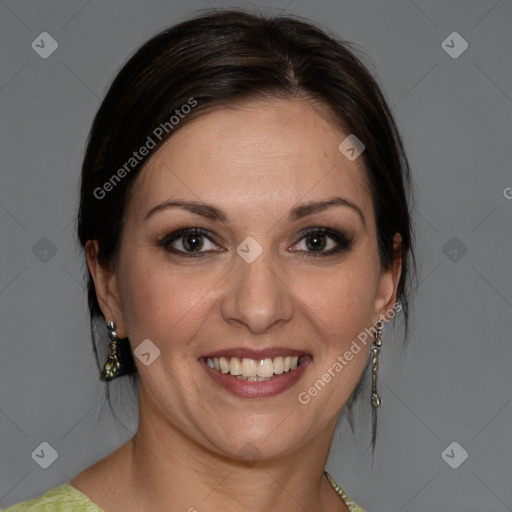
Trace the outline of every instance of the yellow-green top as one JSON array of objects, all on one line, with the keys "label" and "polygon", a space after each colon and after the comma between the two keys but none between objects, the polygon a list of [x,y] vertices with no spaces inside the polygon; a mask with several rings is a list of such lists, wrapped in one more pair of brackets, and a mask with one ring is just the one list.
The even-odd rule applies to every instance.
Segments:
[{"label": "yellow-green top", "polygon": [[[97,505],[85,494],[70,485],[65,483],[48,491],[39,497],[19,503],[1,512],[105,512]],[[329,473],[325,471],[326,477],[337,493],[347,506],[351,512],[366,512],[352,501],[342,489],[336,483]]]}]

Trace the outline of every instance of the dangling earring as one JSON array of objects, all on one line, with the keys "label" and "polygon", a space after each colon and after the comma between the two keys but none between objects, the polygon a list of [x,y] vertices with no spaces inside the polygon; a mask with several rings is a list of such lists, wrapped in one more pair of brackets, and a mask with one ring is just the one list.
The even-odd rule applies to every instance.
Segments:
[{"label": "dangling earring", "polygon": [[382,343],[382,324],[379,320],[376,324],[376,332],[373,343],[371,348],[372,354],[372,388],[371,401],[373,408],[378,408],[382,404],[382,400],[380,396],[377,391],[377,378],[379,358],[379,354],[381,349]]},{"label": "dangling earring", "polygon": [[107,324],[109,338],[111,339],[111,351],[104,366],[102,373],[100,375],[100,380],[109,381],[121,375],[121,364],[119,360],[119,355],[117,334],[115,330],[116,326],[114,321],[112,321]]}]

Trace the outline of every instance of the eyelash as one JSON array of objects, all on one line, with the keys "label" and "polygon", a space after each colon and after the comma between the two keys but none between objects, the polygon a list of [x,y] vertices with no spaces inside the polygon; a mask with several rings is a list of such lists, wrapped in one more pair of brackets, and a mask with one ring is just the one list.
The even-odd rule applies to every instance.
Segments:
[{"label": "eyelash", "polygon": [[[335,230],[328,228],[319,227],[315,228],[309,228],[300,238],[297,243],[314,235],[326,235],[334,240],[339,246],[326,252],[304,251],[293,251],[296,252],[301,252],[305,253],[304,257],[323,257],[333,255],[341,252],[350,250],[354,243],[354,239],[347,236]],[[173,242],[188,235],[198,235],[203,236],[215,244],[215,241],[210,237],[208,232],[200,228],[185,228],[173,232],[163,238],[158,244],[167,251],[176,255],[188,258],[201,257],[211,251],[192,252],[188,252],[176,249],[170,246]]]}]

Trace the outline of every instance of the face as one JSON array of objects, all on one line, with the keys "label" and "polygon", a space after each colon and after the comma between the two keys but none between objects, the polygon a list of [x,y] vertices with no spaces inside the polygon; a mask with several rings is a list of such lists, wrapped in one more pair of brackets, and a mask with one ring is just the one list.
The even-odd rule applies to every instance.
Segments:
[{"label": "face", "polygon": [[[140,395],[145,415],[162,418],[203,447],[233,457],[250,442],[262,457],[276,457],[302,448],[335,424],[336,418],[358,381],[368,357],[370,342],[358,343],[358,335],[374,323],[395,301],[399,267],[384,272],[379,262],[373,206],[362,157],[350,162],[337,148],[346,136],[326,121],[313,106],[301,100],[277,100],[216,111],[199,117],[181,128],[155,153],[137,177],[128,201],[119,257],[113,270],[100,269],[89,250],[88,260],[105,317],[115,319],[120,337],[129,337],[133,351],[145,340],[150,361],[160,351],[149,366],[134,358],[140,374]],[[274,377],[259,381],[236,378],[240,370],[244,375],[269,372]],[[297,369],[286,371],[286,358],[295,356],[301,362]],[[327,371],[331,378],[309,391]],[[185,207],[188,202],[200,203],[199,207]],[[350,360],[343,355],[352,351]]]}]

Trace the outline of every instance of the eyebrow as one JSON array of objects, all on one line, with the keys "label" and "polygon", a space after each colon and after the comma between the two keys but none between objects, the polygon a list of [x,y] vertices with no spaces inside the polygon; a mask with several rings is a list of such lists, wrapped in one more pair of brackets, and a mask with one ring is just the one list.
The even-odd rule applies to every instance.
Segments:
[{"label": "eyebrow", "polygon": [[[336,206],[340,206],[348,208],[356,212],[362,221],[363,225],[366,227],[365,219],[361,208],[351,201],[342,197],[336,197],[322,201],[312,201],[294,206],[290,211],[288,217],[289,221],[296,221],[311,215],[322,212],[331,207]],[[214,221],[226,222],[228,219],[227,215],[220,209],[212,205],[195,201],[169,200],[155,206],[149,210],[145,216],[144,221],[156,213],[169,208],[177,207]]]}]

